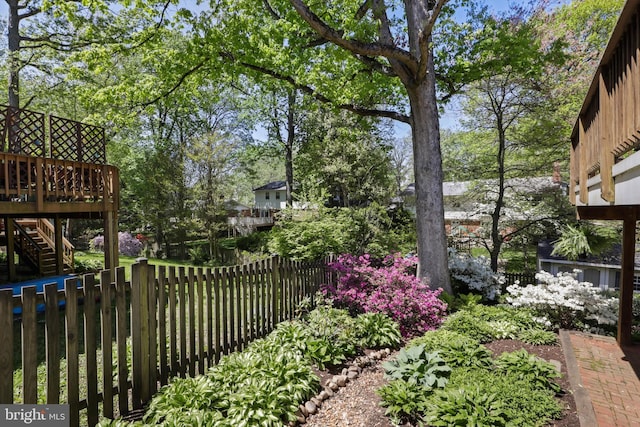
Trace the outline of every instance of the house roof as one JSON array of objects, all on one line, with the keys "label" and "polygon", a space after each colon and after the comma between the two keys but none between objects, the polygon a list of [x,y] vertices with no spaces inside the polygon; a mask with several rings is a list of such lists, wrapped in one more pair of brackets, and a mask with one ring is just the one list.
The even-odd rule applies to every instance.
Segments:
[{"label": "house roof", "polygon": [[[532,177],[528,178],[514,178],[505,180],[505,187],[510,188],[518,192],[539,191],[548,188],[557,187],[559,184],[553,181],[553,177]],[[447,181],[442,183],[444,197],[461,196],[476,187],[497,185],[497,180],[479,180],[475,181]],[[401,194],[403,196],[411,196],[415,195],[415,183],[410,183]]]},{"label": "house roof", "polygon": [[268,190],[286,190],[286,181],[275,181],[268,183],[260,187],[254,188],[253,191]]},{"label": "house roof", "polygon": [[[596,264],[616,266],[620,266],[622,262],[622,248],[621,244],[614,244],[611,248],[601,254],[588,256],[575,261],[576,264],[584,263],[585,264]],[[545,260],[568,261],[566,257],[554,255],[552,253],[554,246],[552,241],[546,240],[538,243],[538,250],[537,248],[538,259]],[[636,252],[635,257],[635,264],[636,268],[640,267],[640,253]]]},{"label": "house roof", "polygon": [[229,211],[233,210],[241,212],[241,211],[250,210],[251,208],[238,202],[239,201],[233,200],[232,199],[224,202],[224,206],[225,210]]}]

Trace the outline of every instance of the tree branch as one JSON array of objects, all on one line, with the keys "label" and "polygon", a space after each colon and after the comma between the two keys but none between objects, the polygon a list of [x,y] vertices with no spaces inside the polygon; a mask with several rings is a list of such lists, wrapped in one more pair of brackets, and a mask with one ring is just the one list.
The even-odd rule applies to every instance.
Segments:
[{"label": "tree branch", "polygon": [[437,0],[437,1],[432,10],[428,20],[425,26],[420,33],[418,45],[420,50],[420,57],[417,75],[419,79],[423,78],[426,74],[429,57],[429,41],[436,21],[443,7],[447,2],[449,0]]},{"label": "tree branch", "polygon": [[340,109],[350,111],[356,114],[364,116],[381,117],[388,118],[405,123],[410,123],[410,117],[395,111],[366,108],[351,104],[339,104],[328,97],[319,93],[313,88],[307,85],[302,84],[296,81],[293,77],[284,75],[272,70],[267,69],[258,65],[236,60],[232,55],[228,54],[222,54],[225,59],[232,61],[241,66],[246,68],[285,82],[289,84],[293,87],[309,95],[318,101],[323,103],[332,105]]},{"label": "tree branch", "polygon": [[183,74],[170,90],[164,93],[157,96],[151,100],[144,103],[140,104],[142,107],[146,107],[159,101],[159,100],[168,96],[177,90],[187,78],[191,75],[195,73],[203,67],[207,63],[208,57],[197,64],[192,68]]},{"label": "tree branch", "polygon": [[378,56],[383,56],[400,62],[413,71],[417,71],[417,62],[410,53],[392,46],[378,43],[366,43],[356,40],[345,39],[338,31],[331,27],[321,19],[301,0],[290,0],[291,4],[296,10],[302,19],[306,21],[320,36],[337,45],[356,54],[373,57]]}]

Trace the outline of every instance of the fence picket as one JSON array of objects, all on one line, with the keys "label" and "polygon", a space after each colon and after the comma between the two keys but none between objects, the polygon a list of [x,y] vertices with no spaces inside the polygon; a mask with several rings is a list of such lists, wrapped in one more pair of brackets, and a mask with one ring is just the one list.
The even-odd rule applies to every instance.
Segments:
[{"label": "fence picket", "polygon": [[195,376],[196,369],[196,360],[197,356],[196,349],[196,329],[195,298],[195,281],[194,268],[189,266],[188,271],[187,290],[188,288],[188,310],[189,344],[189,354],[188,358],[189,362],[189,374],[191,377]]},{"label": "fence picket", "polygon": [[221,272],[221,283],[220,281],[221,288],[220,290],[221,294],[222,332],[222,341],[223,351],[224,355],[229,354],[229,339],[228,314],[227,307],[228,299],[229,279],[227,269],[226,267],[222,267]]},{"label": "fence picket", "polygon": [[168,382],[170,367],[167,360],[167,350],[166,313],[167,298],[166,291],[167,282],[166,275],[166,266],[159,266],[158,269],[157,285],[158,311],[158,329],[160,380],[161,385],[166,385]]},{"label": "fence picket", "polygon": [[100,287],[101,297],[100,301],[101,313],[101,335],[103,382],[103,415],[108,418],[113,418],[113,389],[112,368],[113,364],[112,357],[112,341],[113,337],[112,328],[112,296],[111,298],[112,280],[111,273],[108,269],[101,273],[100,280]]},{"label": "fence picket", "polygon": [[206,349],[207,359],[207,368],[211,367],[215,359],[215,346],[213,342],[213,300],[213,278],[211,269],[207,268],[205,272],[205,291],[206,295],[207,317],[207,345]]},{"label": "fence picket", "polygon": [[59,331],[59,313],[57,288],[57,284],[53,283],[44,286],[45,308],[45,333],[47,381],[47,403],[52,404],[58,404],[60,395],[60,378]]},{"label": "fence picket", "polygon": [[78,304],[77,279],[74,278],[65,280],[65,296],[66,350],[67,372],[67,404],[69,405],[70,421],[70,426],[75,426],[79,425],[79,360],[78,327],[77,308]]},{"label": "fence picket", "polygon": [[180,364],[180,377],[186,377],[187,361],[186,326],[186,294],[185,290],[186,290],[185,268],[181,266],[178,272],[178,280],[179,284],[178,289],[179,313],[179,320]]},{"label": "fence picket", "polygon": [[117,346],[118,398],[118,409],[120,414],[124,415],[129,413],[128,386],[127,342],[127,314],[126,293],[125,272],[123,267],[118,267],[115,272],[116,278],[116,332]]},{"label": "fence picket", "polygon": [[176,313],[177,309],[176,292],[176,275],[175,266],[170,266],[169,269],[168,288],[169,304],[169,338],[170,350],[169,348],[170,356],[170,370],[171,376],[177,376],[179,371],[177,341],[177,328]]},{"label": "fence picket", "polygon": [[202,267],[199,267],[196,274],[197,282],[196,288],[197,292],[197,318],[198,338],[197,342],[198,360],[198,374],[204,374],[205,361],[204,354],[204,300],[203,271]]},{"label": "fence picket", "polygon": [[213,287],[214,299],[214,311],[213,315],[214,323],[214,338],[215,354],[214,358],[216,363],[220,360],[221,350],[220,340],[221,336],[221,331],[220,312],[221,308],[220,301],[220,269],[215,269],[213,273],[214,279]]},{"label": "fence picket", "polygon": [[93,425],[97,424],[98,420],[97,361],[96,353],[97,349],[96,340],[96,302],[94,274],[88,274],[83,277],[84,303],[84,342],[86,365],[87,391],[87,420],[89,425]]},{"label": "fence picket", "polygon": [[155,268],[153,265],[148,265],[146,286],[147,290],[147,308],[148,330],[149,356],[146,362],[148,366],[148,378],[144,384],[148,384],[148,399],[157,392],[158,356],[157,321],[157,311],[159,310],[157,302],[157,288]]},{"label": "fence picket", "polygon": [[3,338],[3,344],[0,348],[0,404],[13,404],[13,390],[14,386],[13,379],[13,369],[14,365],[13,356],[13,290],[11,289],[0,290],[0,328]]},{"label": "fence picket", "polygon": [[22,371],[23,403],[28,404],[33,404],[37,403],[37,331],[36,308],[36,290],[35,286],[22,288]]}]

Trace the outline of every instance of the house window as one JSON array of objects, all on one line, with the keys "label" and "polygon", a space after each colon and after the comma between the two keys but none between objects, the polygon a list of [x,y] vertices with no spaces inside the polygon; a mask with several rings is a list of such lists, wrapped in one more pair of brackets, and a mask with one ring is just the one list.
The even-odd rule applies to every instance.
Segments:
[{"label": "house window", "polygon": [[267,192],[265,194],[265,199],[268,200],[270,199],[270,194],[271,193]]},{"label": "house window", "polygon": [[[640,276],[634,275],[633,281],[634,287],[634,291],[636,291],[640,292]],[[620,289],[621,279],[621,274],[618,270],[615,275],[615,289],[618,290]]]},{"label": "house window", "polygon": [[275,195],[276,200],[280,200],[280,193],[281,192],[277,191],[276,190]]}]

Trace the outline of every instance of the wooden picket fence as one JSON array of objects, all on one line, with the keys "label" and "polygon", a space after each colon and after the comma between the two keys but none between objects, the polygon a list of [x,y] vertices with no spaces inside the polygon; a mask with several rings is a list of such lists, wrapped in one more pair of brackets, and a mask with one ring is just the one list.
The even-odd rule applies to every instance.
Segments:
[{"label": "wooden picket fence", "polygon": [[[296,262],[275,257],[247,265],[216,268],[155,267],[143,259],[132,266],[131,282],[125,281],[124,267],[117,268],[113,278],[110,271],[102,271],[98,285],[92,275],[66,280],[65,290],[58,290],[56,284],[45,285],[43,294],[36,294],[35,287],[23,288],[21,296],[13,296],[11,289],[0,291],[0,328],[2,339],[0,350],[0,404],[14,404],[14,388],[20,388],[21,403],[65,403],[70,405],[71,426],[97,424],[100,415],[109,418],[142,408],[159,388],[175,376],[186,377],[203,373],[224,355],[245,348],[251,341],[266,335],[281,321],[295,317],[297,306],[305,298],[313,298],[320,285],[332,280],[324,262]],[[44,335],[46,375],[46,387],[38,386],[38,346],[38,334]],[[18,363],[22,368],[22,384],[13,384],[13,370]],[[14,357],[14,340],[21,340],[21,356]],[[21,317],[15,317],[12,310],[18,306],[22,311]],[[44,314],[37,314],[37,304],[44,304]],[[20,333],[14,334],[14,322],[20,322]]]},{"label": "wooden picket fence", "polygon": [[533,284],[537,284],[537,281],[535,277],[535,273],[505,273],[505,282],[504,287],[510,286],[518,282],[522,286]]}]

